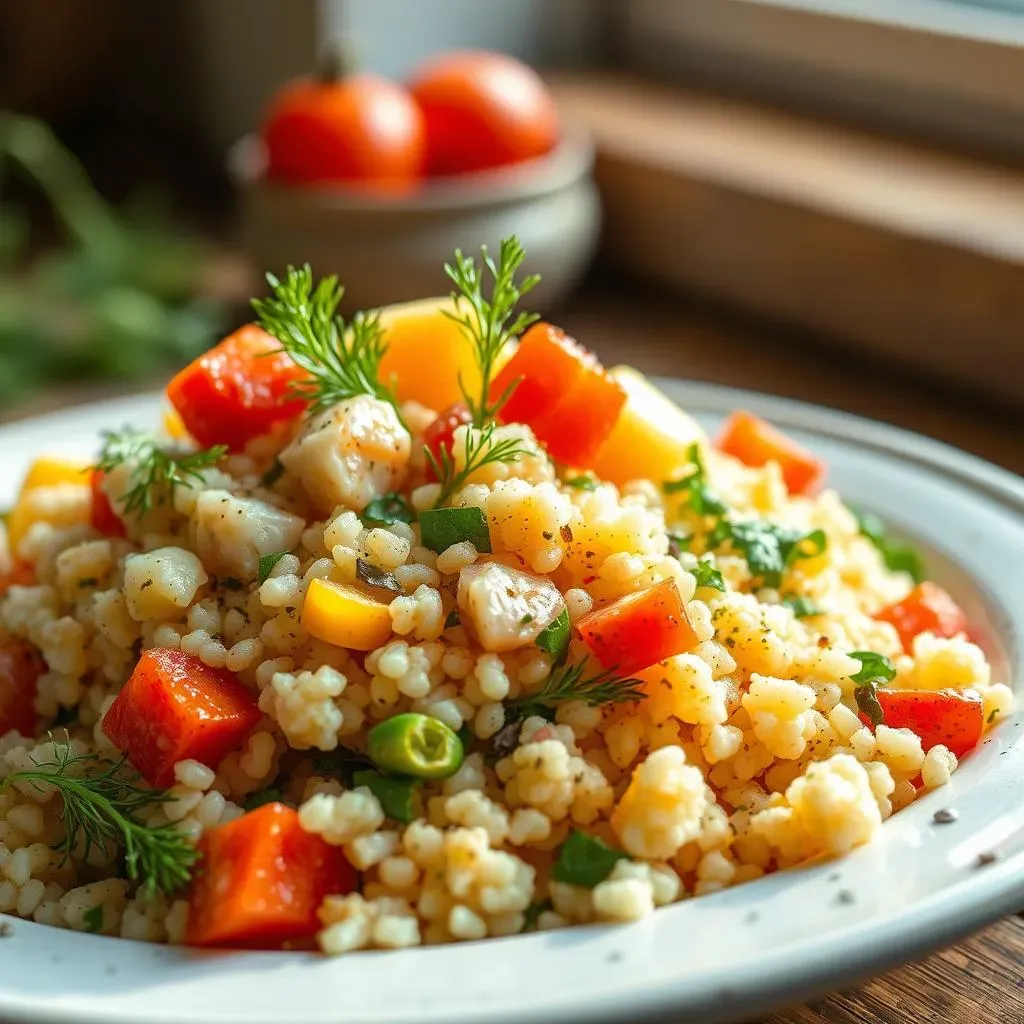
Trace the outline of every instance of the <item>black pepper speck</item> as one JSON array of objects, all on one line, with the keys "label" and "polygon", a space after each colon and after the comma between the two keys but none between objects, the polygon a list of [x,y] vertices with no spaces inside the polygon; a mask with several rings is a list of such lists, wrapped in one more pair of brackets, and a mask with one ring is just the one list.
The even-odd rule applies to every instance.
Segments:
[{"label": "black pepper speck", "polygon": [[959,813],[956,809],[948,808],[941,808],[934,813],[933,818],[933,822],[937,824],[949,824],[955,822],[959,817]]}]

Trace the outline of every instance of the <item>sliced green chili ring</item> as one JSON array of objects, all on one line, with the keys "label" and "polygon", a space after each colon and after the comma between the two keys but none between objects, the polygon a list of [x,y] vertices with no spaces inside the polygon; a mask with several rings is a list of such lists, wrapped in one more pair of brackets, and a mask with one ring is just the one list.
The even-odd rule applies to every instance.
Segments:
[{"label": "sliced green chili ring", "polygon": [[474,506],[433,509],[422,512],[420,516],[421,538],[424,546],[437,553],[441,553],[454,544],[467,541],[473,544],[478,552],[491,552],[491,542],[486,516],[481,508]]},{"label": "sliced green chili ring", "polygon": [[355,787],[366,786],[377,798],[385,814],[394,820],[405,823],[412,821],[416,816],[416,801],[421,783],[418,779],[387,774],[373,769],[357,770],[353,775],[353,783]]},{"label": "sliced green chili ring", "polygon": [[455,773],[464,761],[464,747],[456,732],[438,719],[419,713],[407,712],[383,721],[371,729],[367,738],[367,753],[374,764],[381,770],[420,779],[444,779]]},{"label": "sliced green chili ring", "polygon": [[568,652],[571,632],[571,627],[567,608],[563,608],[559,615],[540,632],[535,641],[536,646],[550,655],[554,666],[559,666],[564,660]]},{"label": "sliced green chili ring", "polygon": [[551,872],[551,878],[557,881],[592,888],[607,878],[619,860],[628,859],[628,855],[608,845],[601,840],[578,830],[574,830],[562,846]]}]

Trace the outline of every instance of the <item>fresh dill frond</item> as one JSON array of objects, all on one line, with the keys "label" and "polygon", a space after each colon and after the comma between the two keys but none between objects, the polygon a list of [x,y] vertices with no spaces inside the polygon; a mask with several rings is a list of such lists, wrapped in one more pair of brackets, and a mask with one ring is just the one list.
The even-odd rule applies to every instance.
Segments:
[{"label": "fresh dill frond", "polygon": [[378,311],[356,313],[347,323],[337,311],[345,290],[333,275],[322,278],[314,285],[311,267],[307,264],[300,268],[289,267],[284,281],[269,273],[265,276],[272,292],[270,297],[253,299],[252,304],[261,327],[280,342],[283,349],[309,377],[294,383],[292,393],[308,401],[314,412],[359,395],[369,395],[398,406],[394,388],[380,380],[380,366],[387,349]]},{"label": "fresh dill frond", "polygon": [[190,881],[197,853],[184,833],[171,825],[147,826],[137,816],[142,809],[169,800],[167,791],[144,788],[139,785],[137,776],[125,770],[125,760],[113,762],[91,754],[75,754],[69,742],[55,742],[53,757],[47,761],[34,761],[36,768],[15,771],[0,781],[0,789],[14,782],[24,782],[44,791],[46,786],[53,786],[63,798],[61,818],[65,831],[64,838],[54,846],[67,860],[73,853],[84,862],[93,846],[109,852],[114,847],[123,851],[126,872],[130,880],[141,883],[144,890],[175,893]]},{"label": "fresh dill frond", "polygon": [[551,709],[564,702],[578,700],[592,707],[614,704],[635,702],[646,698],[641,679],[618,676],[612,668],[593,676],[585,676],[589,662],[585,661],[575,665],[567,665],[553,671],[539,691],[509,702],[525,718],[544,709]]},{"label": "fresh dill frond", "polygon": [[120,501],[124,514],[145,515],[153,506],[153,491],[168,490],[166,500],[171,502],[177,486],[189,487],[203,482],[202,470],[213,466],[227,454],[228,448],[222,444],[209,449],[190,453],[161,448],[152,435],[127,427],[118,432],[104,433],[100,457],[95,469],[108,474],[126,463],[132,467],[128,486]]},{"label": "fresh dill frond", "polygon": [[[508,341],[540,318],[537,314],[515,311],[520,299],[540,281],[540,275],[530,274],[517,283],[515,277],[525,258],[525,251],[515,235],[501,241],[497,263],[489,254],[486,246],[481,248],[482,266],[478,266],[476,260],[456,248],[453,264],[445,264],[444,270],[457,288],[451,294],[457,310],[453,313],[446,311],[445,315],[459,324],[472,345],[481,376],[480,396],[470,395],[460,380],[460,387],[477,427],[481,427],[495,415],[511,394],[511,388],[492,402],[489,396],[497,358]],[[485,270],[489,271],[492,281],[490,298],[484,298]]]},{"label": "fresh dill frond", "polygon": [[463,448],[463,469],[456,469],[455,458],[447,446],[441,445],[438,457],[426,446],[425,451],[428,460],[441,487],[435,506],[440,507],[460,489],[474,472],[490,464],[515,462],[522,456],[529,453],[518,437],[504,438],[494,441],[496,426],[493,421],[478,430],[467,426]]}]

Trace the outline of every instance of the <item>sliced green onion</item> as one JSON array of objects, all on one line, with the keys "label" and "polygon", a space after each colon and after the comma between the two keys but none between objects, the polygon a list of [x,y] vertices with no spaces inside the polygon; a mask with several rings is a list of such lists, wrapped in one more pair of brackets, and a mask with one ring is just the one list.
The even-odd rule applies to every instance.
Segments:
[{"label": "sliced green onion", "polygon": [[558,667],[564,660],[568,651],[571,633],[571,627],[567,608],[563,607],[559,615],[540,632],[535,641],[537,647],[551,655],[553,665]]},{"label": "sliced green onion", "polygon": [[260,585],[266,582],[277,563],[289,552],[285,551],[281,551],[261,556],[259,563],[259,567],[257,580]]},{"label": "sliced green onion", "polygon": [[463,745],[457,734],[448,726],[436,718],[419,713],[407,712],[383,721],[371,729],[367,738],[367,752],[374,765],[385,771],[421,779],[443,779],[455,773],[461,765],[464,757]]},{"label": "sliced green onion", "polygon": [[390,818],[405,823],[412,821],[416,816],[416,799],[421,783],[417,779],[386,774],[372,768],[354,772],[353,783],[355,787],[366,786],[377,798],[385,814]]},{"label": "sliced green onion", "polygon": [[441,553],[454,544],[466,541],[472,543],[478,552],[491,552],[491,541],[486,516],[481,508],[474,506],[424,510],[420,517],[421,537],[424,546],[437,553]]},{"label": "sliced green onion", "polygon": [[628,859],[628,855],[611,847],[599,839],[574,829],[561,848],[550,875],[556,881],[592,888],[607,878],[619,860]]},{"label": "sliced green onion", "polygon": [[399,494],[391,492],[367,504],[361,515],[364,522],[382,525],[392,525],[398,522],[409,524],[415,522],[415,513],[404,497]]}]

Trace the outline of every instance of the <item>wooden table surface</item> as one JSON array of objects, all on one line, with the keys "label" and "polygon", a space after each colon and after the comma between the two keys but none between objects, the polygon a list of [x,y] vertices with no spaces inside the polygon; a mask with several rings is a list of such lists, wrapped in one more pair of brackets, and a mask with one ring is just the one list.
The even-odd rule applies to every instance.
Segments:
[{"label": "wooden table surface", "polygon": [[[857,413],[935,437],[1019,473],[1024,473],[1024,410],[993,407],[991,402],[935,388],[930,382],[852,356],[831,352],[812,340],[725,317],[698,304],[637,288],[626,288],[599,278],[556,319],[608,363],[628,362],[645,371],[770,392]],[[864,983],[857,988],[770,1015],[757,1024],[1011,1024],[1024,1021],[1024,920],[1012,916],[948,949]],[[107,395],[111,389],[91,387],[42,397],[21,408],[0,414],[2,420]]]}]

